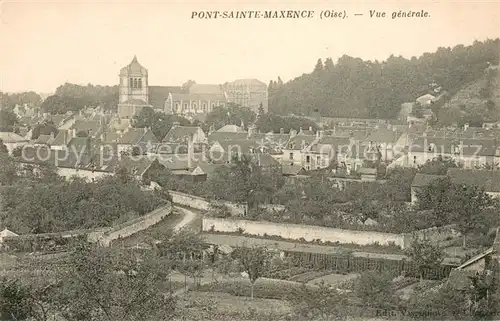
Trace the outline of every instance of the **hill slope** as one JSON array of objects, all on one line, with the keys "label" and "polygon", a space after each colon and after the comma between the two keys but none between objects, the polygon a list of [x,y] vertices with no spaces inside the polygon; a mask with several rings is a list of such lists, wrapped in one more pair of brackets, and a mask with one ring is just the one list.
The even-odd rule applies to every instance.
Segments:
[{"label": "hill slope", "polygon": [[347,56],[341,57],[335,65],[330,57],[323,62],[320,58],[312,73],[305,74],[283,85],[280,79],[276,82],[272,81],[269,86],[269,110],[277,114],[286,115],[291,113],[310,116],[316,109],[324,116],[374,118],[395,118],[403,102],[413,101],[430,90],[430,85],[436,83],[452,95],[465,85],[483,76],[488,64],[498,65],[498,52],[500,52],[500,39],[483,41],[469,46],[458,45],[453,48],[440,48],[434,53],[426,53],[418,58],[414,57],[410,59],[392,56],[383,62],[373,62]]}]

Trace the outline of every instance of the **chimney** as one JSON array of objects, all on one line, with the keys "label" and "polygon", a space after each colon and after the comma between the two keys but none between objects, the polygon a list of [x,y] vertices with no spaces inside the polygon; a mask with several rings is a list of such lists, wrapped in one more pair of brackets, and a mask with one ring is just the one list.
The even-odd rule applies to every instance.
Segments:
[{"label": "chimney", "polygon": [[302,134],[303,132],[302,127],[299,128],[299,133],[297,134]]},{"label": "chimney", "polygon": [[280,134],[284,134],[284,128],[280,128]]},{"label": "chimney", "polygon": [[71,136],[71,138],[75,138],[77,133],[76,129],[74,128],[70,131],[72,131]]},{"label": "chimney", "polygon": [[309,128],[309,131],[312,131],[313,129],[311,125]]},{"label": "chimney", "polygon": [[297,131],[293,129],[291,129],[290,132],[290,137],[293,137],[297,135]]},{"label": "chimney", "polygon": [[144,133],[147,133],[148,129],[148,127],[144,127],[144,130],[143,128]]},{"label": "chimney", "polygon": [[53,130],[50,134],[51,140],[53,140],[55,138]]}]

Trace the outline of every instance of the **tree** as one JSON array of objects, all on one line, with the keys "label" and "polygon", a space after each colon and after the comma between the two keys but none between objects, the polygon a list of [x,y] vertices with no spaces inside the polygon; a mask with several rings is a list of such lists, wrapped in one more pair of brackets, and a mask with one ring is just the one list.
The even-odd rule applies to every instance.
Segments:
[{"label": "tree", "polygon": [[[318,62],[316,68],[286,83],[278,89],[269,92],[269,111],[282,115],[307,115],[317,108],[323,117],[356,117],[363,118],[370,117],[387,119],[396,118],[402,103],[414,100],[430,90],[429,84],[436,82],[452,96],[466,85],[485,76],[484,71],[488,64],[498,64],[499,38],[475,43],[468,47],[443,48],[433,53],[428,53],[409,59],[390,55],[385,61],[368,61],[346,55],[338,59],[334,65],[329,57],[322,63]],[[455,122],[460,118],[452,119],[461,115],[450,113],[447,121]],[[481,113],[485,117],[492,113]],[[435,106],[440,107],[441,102]]]},{"label": "tree", "polygon": [[217,130],[226,125],[236,125],[241,126],[241,124],[247,126],[255,122],[257,115],[253,111],[249,109],[233,103],[229,103],[224,107],[215,107],[207,116],[205,122],[208,127],[213,127]]},{"label": "tree", "polygon": [[263,247],[255,246],[250,247],[242,247],[235,250],[232,254],[234,258],[238,259],[240,265],[243,271],[247,273],[251,284],[251,297],[253,300],[254,294],[254,285],[257,279],[261,277],[268,269],[270,264],[270,254],[267,248]]},{"label": "tree", "polygon": [[47,285],[39,286],[32,284],[27,284],[19,279],[11,279],[3,278],[0,282],[0,316],[1,320],[12,321],[24,320],[49,321],[50,313],[53,307],[50,297],[53,287],[51,284]]},{"label": "tree", "polygon": [[169,115],[162,112],[158,112],[153,109],[148,107],[142,109],[139,115],[135,116],[135,122],[133,126],[136,128],[150,128],[154,135],[160,140],[162,140],[170,130],[175,122],[177,122],[182,126],[191,126],[190,121],[182,117],[175,115]]},{"label": "tree", "polygon": [[259,118],[260,117],[263,115],[264,115],[265,112],[262,101],[259,105],[258,114]]},{"label": "tree", "polygon": [[8,155],[8,149],[6,145],[4,143],[2,139],[0,139],[0,154]]},{"label": "tree", "polygon": [[488,221],[493,217],[492,213],[495,209],[493,199],[480,188],[472,185],[452,184],[449,178],[443,178],[434,180],[417,193],[418,201],[417,206],[419,210],[432,210],[434,214],[436,227],[447,224],[457,224],[457,227],[463,236],[463,246],[466,247],[466,237],[469,232],[483,232],[489,225]]},{"label": "tree", "polygon": [[18,164],[6,153],[0,153],[0,163],[2,164],[0,167],[0,185],[12,185],[18,178]]},{"label": "tree", "polygon": [[7,110],[1,109],[0,110],[0,132],[3,131],[8,132],[13,131],[15,126],[18,122],[17,115],[12,112]]},{"label": "tree", "polygon": [[356,297],[360,299],[365,305],[378,308],[390,308],[394,306],[395,301],[391,287],[393,276],[390,272],[366,271],[361,274],[361,275],[356,281],[354,290]]},{"label": "tree", "polygon": [[333,320],[347,320],[347,311],[346,307],[347,303],[347,299],[345,295],[340,294],[326,283],[321,282],[318,289],[308,287],[306,284],[303,284],[299,290],[292,290],[292,294],[289,299],[295,313],[302,320],[322,320],[326,321]]},{"label": "tree", "polygon": [[189,90],[191,87],[191,86],[196,84],[196,81],[192,80],[190,80],[186,81],[186,82],[182,84],[182,90],[186,92],[189,92]]},{"label": "tree", "polygon": [[41,135],[49,135],[54,134],[54,136],[56,136],[58,132],[57,128],[52,121],[45,121],[44,123],[38,124],[33,128],[32,133],[32,139],[36,139]]},{"label": "tree", "polygon": [[432,243],[429,239],[425,237],[421,238],[414,234],[410,248],[405,250],[405,254],[409,257],[415,266],[419,274],[421,282],[423,279],[424,273],[426,269],[434,268],[440,265],[444,258],[444,254],[439,245]]},{"label": "tree", "polygon": [[59,294],[59,299],[64,318],[69,321],[98,319],[111,321],[118,320],[171,320],[175,307],[175,300],[170,294],[164,292],[164,283],[170,271],[152,252],[145,252],[140,255],[136,252],[117,248],[104,248],[89,244],[81,244],[71,253],[67,271],[63,273],[63,290]]},{"label": "tree", "polygon": [[191,231],[184,229],[177,232],[170,231],[162,238],[157,246],[158,252],[161,257],[165,257],[171,261],[176,269],[192,278],[195,286],[198,286],[198,278],[200,277],[204,267],[204,263],[201,257],[203,252],[207,247],[204,243],[200,235]]},{"label": "tree", "polygon": [[431,160],[427,160],[425,164],[418,166],[418,172],[423,174],[440,175],[446,175],[449,168],[457,168],[458,166],[456,162],[451,158],[447,157],[443,158],[440,154],[439,156]]},{"label": "tree", "polygon": [[322,60],[320,59],[319,58],[316,64],[314,69],[314,73],[316,73],[320,72],[324,70],[324,66]]}]

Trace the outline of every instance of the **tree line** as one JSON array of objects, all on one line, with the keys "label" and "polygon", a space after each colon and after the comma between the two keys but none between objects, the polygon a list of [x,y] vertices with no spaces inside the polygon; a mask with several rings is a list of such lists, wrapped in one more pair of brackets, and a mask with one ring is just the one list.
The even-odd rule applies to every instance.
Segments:
[{"label": "tree line", "polygon": [[345,55],[339,58],[335,65],[331,58],[318,60],[313,71],[285,83],[280,79],[269,83],[269,110],[281,115],[295,114],[300,115],[311,115],[315,111],[319,111],[323,116],[344,117],[377,118],[387,119],[396,117],[402,103],[415,101],[419,96],[431,92],[431,84],[437,84],[449,93],[453,94],[467,84],[482,76],[489,65],[498,65],[499,38],[482,42],[476,41],[470,46],[458,45],[452,48],[439,47],[435,53],[425,53],[419,57],[406,58],[392,55],[385,61],[367,61]]}]

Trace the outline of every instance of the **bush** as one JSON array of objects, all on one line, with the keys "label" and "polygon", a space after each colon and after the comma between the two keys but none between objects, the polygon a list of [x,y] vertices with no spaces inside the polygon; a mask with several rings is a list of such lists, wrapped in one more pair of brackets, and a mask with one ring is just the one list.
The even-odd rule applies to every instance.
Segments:
[{"label": "bush", "polygon": [[[291,290],[300,288],[303,284],[295,284],[287,282],[270,282],[266,280],[257,280],[254,287],[254,297],[259,298],[272,299],[285,300],[290,297]],[[230,281],[201,285],[197,291],[204,292],[221,292],[236,296],[242,296],[251,297],[250,281],[246,280],[244,281]]]}]

